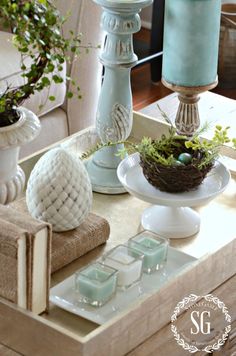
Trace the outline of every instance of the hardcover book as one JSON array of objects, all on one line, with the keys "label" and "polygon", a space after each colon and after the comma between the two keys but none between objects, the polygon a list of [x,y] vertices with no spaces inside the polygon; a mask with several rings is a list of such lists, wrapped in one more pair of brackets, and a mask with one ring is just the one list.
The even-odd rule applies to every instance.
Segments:
[{"label": "hardcover book", "polygon": [[[52,234],[51,268],[51,273],[52,273],[67,265],[76,259],[102,244],[103,244],[108,240],[110,233],[110,227],[108,221],[102,217],[92,213],[90,213],[86,219],[76,228],[72,230],[58,233],[54,232]],[[16,210],[20,212],[24,212],[29,215],[26,203],[25,198],[15,201],[10,205]]]},{"label": "hardcover book", "polygon": [[39,314],[47,310],[49,305],[50,271],[51,265],[50,261],[51,255],[51,226],[35,219],[28,215],[15,210],[8,206],[4,206],[0,205],[0,295],[5,298],[17,304],[21,307],[32,311],[37,314]]},{"label": "hardcover book", "polygon": [[51,269],[52,273],[58,270],[71,262],[95,248],[102,244],[106,242],[109,237],[110,231],[110,227],[107,220],[95,214],[90,213],[83,223],[73,230],[65,232],[57,233],[53,232],[52,241]]}]

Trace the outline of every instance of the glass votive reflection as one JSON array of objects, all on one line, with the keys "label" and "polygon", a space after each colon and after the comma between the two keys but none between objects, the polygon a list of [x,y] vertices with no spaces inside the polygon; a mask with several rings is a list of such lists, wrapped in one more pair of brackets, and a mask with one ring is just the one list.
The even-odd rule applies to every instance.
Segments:
[{"label": "glass votive reflection", "polygon": [[168,248],[169,244],[169,240],[165,238],[159,236],[153,233],[148,231],[144,231],[136,235],[128,240],[128,246],[132,248],[134,252],[133,255],[134,257],[139,255],[140,253],[144,255],[143,262],[143,271],[147,273],[152,273],[160,269],[165,265],[167,258]]},{"label": "glass votive reflection", "polygon": [[112,267],[118,270],[118,277],[117,286],[121,289],[125,290],[140,281],[142,274],[143,254],[135,252],[132,248],[124,245],[119,245],[114,248],[102,257],[102,261],[107,265]]},{"label": "glass votive reflection", "polygon": [[118,271],[115,269],[98,262],[95,262],[80,270],[75,273],[75,288],[77,292],[79,292],[82,301],[97,307],[99,307],[103,305],[112,298],[116,291]]}]

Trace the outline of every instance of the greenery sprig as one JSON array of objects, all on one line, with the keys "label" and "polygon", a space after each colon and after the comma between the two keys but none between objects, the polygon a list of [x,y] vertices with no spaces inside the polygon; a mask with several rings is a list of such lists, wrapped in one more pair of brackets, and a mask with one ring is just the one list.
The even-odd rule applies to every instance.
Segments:
[{"label": "greenery sprig", "polygon": [[200,169],[205,166],[209,164],[218,158],[221,146],[232,141],[230,139],[228,136],[228,131],[230,127],[223,128],[219,125],[216,125],[214,133],[214,135],[210,141],[205,139],[200,139],[200,137],[195,137],[191,140],[185,142],[185,146],[189,149],[190,148],[194,151],[198,150],[204,152],[204,157],[199,164],[198,167]]},{"label": "greenery sprig", "polygon": [[198,151],[202,153],[202,157],[201,160],[193,160],[192,163],[194,165],[199,169],[213,162],[217,158],[219,154],[220,148],[223,144],[230,142],[228,135],[228,131],[229,127],[223,129],[221,126],[217,125],[215,129],[214,135],[211,140],[202,139],[196,134],[190,140],[185,136],[175,135],[172,128],[169,136],[163,135],[160,140],[152,140],[149,138],[143,138],[140,144],[136,145],[136,148],[144,160],[151,160],[166,166],[170,166],[176,163],[177,157],[174,156],[175,152],[184,145],[182,145],[183,141],[187,150]]},{"label": "greenery sprig", "polygon": [[[140,143],[135,143],[128,141],[122,141],[103,143],[99,143],[81,156],[82,159],[86,159],[97,151],[105,147],[114,146],[120,144],[125,144],[124,148],[119,151],[118,155],[123,158],[128,154],[139,152],[143,159],[151,161],[167,166],[171,166],[176,163],[175,151],[179,151],[183,146],[183,142],[187,150],[202,152],[202,156],[200,160],[193,160],[191,164],[195,165],[199,169],[212,163],[219,156],[219,152],[222,145],[231,141],[228,135],[229,127],[223,128],[218,124],[215,128],[214,136],[211,140],[201,139],[197,133],[190,139],[183,135],[177,135],[175,130],[172,125],[169,131],[169,135],[162,135],[160,139],[154,140],[148,137],[143,137]],[[236,139],[233,139],[234,144],[236,143]],[[202,132],[203,128],[199,131]]]},{"label": "greenery sprig", "polygon": [[123,148],[119,150],[117,155],[122,159],[128,154],[138,152],[142,156],[142,160],[152,161],[165,166],[169,166],[176,165],[175,151],[180,151],[183,147],[183,143],[187,150],[196,151],[201,153],[201,159],[194,159],[190,162],[199,169],[203,168],[213,163],[215,159],[219,156],[220,148],[226,143],[232,142],[234,148],[236,149],[236,138],[230,139],[228,135],[228,131],[230,127],[223,128],[219,125],[215,126],[214,134],[211,140],[202,139],[201,135],[209,129],[209,123],[207,122],[195,132],[195,134],[190,138],[186,136],[177,134],[176,129],[168,116],[161,108],[157,103],[157,106],[163,118],[170,126],[168,136],[163,134],[160,139],[154,140],[148,137],[143,137],[140,143],[135,143],[128,141],[124,141],[100,143],[83,154],[81,158],[86,159],[97,151],[105,147],[114,146],[120,144],[124,144]]},{"label": "greenery sprig", "polygon": [[80,158],[84,160],[87,159],[93,154],[103,148],[108,147],[116,146],[120,144],[124,144],[127,146],[122,149],[119,150],[118,155],[119,156],[122,158],[124,158],[127,154],[128,153],[130,154],[135,152],[137,151],[136,148],[137,145],[132,142],[128,141],[122,141],[112,142],[110,141],[106,143],[98,143],[90,149],[83,153]]}]

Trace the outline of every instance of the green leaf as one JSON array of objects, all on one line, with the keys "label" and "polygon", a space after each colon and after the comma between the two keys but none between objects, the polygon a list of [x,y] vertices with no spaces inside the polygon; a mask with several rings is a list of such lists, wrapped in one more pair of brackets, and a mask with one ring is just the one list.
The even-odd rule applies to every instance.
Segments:
[{"label": "green leaf", "polygon": [[23,48],[19,48],[19,51],[23,53],[27,53],[28,51],[28,47],[21,47]]},{"label": "green leaf", "polygon": [[50,85],[50,81],[47,77],[43,77],[42,80],[43,85],[45,86],[49,86]]},{"label": "green leaf", "polygon": [[55,68],[54,64],[52,63],[48,63],[47,68],[48,72],[53,72]]},{"label": "green leaf", "polygon": [[52,80],[53,78],[53,80],[56,84],[63,83],[63,78],[57,75],[53,75]]},{"label": "green leaf", "polygon": [[55,101],[56,100],[55,96],[49,96],[49,100],[51,101]]},{"label": "green leaf", "polygon": [[68,91],[66,95],[68,99],[72,98],[73,96],[73,94],[70,90],[69,93]]},{"label": "green leaf", "polygon": [[30,3],[28,2],[27,1],[24,5],[24,9],[27,13],[30,9]]}]

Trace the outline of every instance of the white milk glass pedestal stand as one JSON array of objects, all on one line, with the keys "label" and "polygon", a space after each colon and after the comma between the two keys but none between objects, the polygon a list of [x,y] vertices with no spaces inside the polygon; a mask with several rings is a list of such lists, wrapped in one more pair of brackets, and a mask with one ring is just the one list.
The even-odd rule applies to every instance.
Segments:
[{"label": "white milk glass pedestal stand", "polygon": [[141,222],[144,229],[152,231],[164,237],[171,238],[182,238],[191,236],[198,232],[200,228],[200,216],[192,207],[200,206],[208,203],[218,195],[224,191],[230,180],[230,174],[226,167],[221,162],[216,162],[215,166],[201,184],[198,189],[192,191],[181,193],[169,193],[160,191],[151,185],[146,179],[143,174],[142,169],[139,164],[140,160],[138,152],[122,160],[117,170],[120,181],[128,192],[141,200],[155,204],[143,211]]}]

